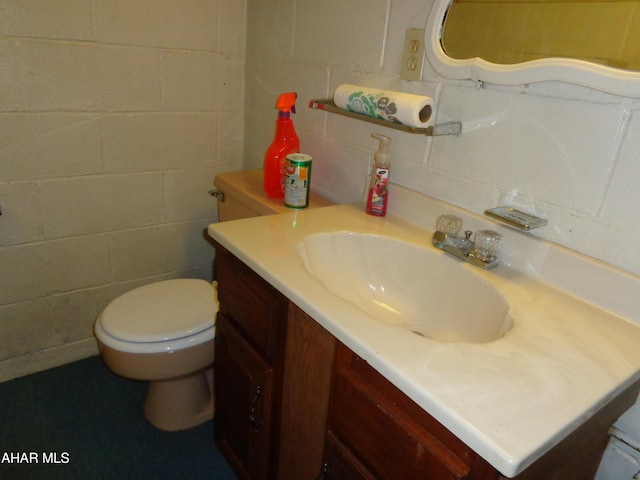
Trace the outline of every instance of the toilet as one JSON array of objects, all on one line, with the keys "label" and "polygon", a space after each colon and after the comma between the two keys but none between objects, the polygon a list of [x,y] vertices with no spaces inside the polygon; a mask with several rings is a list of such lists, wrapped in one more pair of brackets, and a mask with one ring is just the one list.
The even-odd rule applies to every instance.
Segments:
[{"label": "toilet", "polygon": [[144,415],[150,423],[159,429],[169,431],[181,430],[193,427],[213,418],[212,386],[208,376],[212,375],[214,347],[215,316],[217,312],[217,302],[213,285],[205,280],[191,279],[173,279],[153,283],[133,289],[110,302],[97,318],[94,329],[100,352],[105,363],[112,371],[124,377],[149,382],[147,394],[144,405]]},{"label": "toilet", "polygon": [[[104,363],[114,372],[124,377],[149,382],[144,408],[145,418],[158,429],[169,431],[183,430],[196,426],[213,418],[214,411],[213,392],[213,374],[215,319],[218,308],[214,283],[196,279],[173,279],[160,281],[136,288],[112,300],[95,320],[94,331]],[[268,199],[262,190],[262,170],[249,170],[217,175],[214,184],[223,195],[218,195],[219,221],[225,221],[291,211],[279,200]],[[324,198],[311,194],[310,207],[330,205]]]}]

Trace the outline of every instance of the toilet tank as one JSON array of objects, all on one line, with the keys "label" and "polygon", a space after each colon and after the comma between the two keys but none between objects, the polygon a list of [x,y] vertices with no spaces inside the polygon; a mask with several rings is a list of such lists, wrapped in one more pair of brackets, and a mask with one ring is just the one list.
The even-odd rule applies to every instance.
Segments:
[{"label": "toilet tank", "polygon": [[[218,196],[218,208],[219,222],[272,214],[296,211],[285,206],[282,199],[272,199],[267,197],[263,189],[263,170],[255,169],[218,174],[215,178],[214,183],[218,191],[224,194],[224,201]],[[333,203],[320,196],[311,192],[309,208],[312,208],[331,205]]]}]

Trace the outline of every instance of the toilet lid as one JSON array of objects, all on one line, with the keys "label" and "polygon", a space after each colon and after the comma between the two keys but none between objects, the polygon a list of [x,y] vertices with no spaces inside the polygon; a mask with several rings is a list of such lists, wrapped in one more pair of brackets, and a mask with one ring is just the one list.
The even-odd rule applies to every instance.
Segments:
[{"label": "toilet lid", "polygon": [[101,314],[100,322],[103,329],[108,335],[121,340],[132,342],[160,342],[194,335],[213,326],[218,308],[213,286],[207,281],[195,279],[176,279],[157,282],[137,288],[122,295],[111,302]]}]

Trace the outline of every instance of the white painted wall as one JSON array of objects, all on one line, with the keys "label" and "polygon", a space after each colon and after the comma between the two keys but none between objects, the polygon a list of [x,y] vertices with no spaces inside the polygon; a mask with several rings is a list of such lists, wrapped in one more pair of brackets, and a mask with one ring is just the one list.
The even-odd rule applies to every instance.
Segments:
[{"label": "white painted wall", "polygon": [[[399,81],[400,59],[406,28],[423,28],[432,2],[425,0],[380,0],[344,2],[333,0],[320,3],[303,0],[269,3],[250,1],[248,18],[247,83],[245,166],[258,167],[271,138],[275,116],[274,99],[280,91],[297,90],[300,96],[298,115],[294,117],[302,142],[302,149],[314,156],[314,188],[339,201],[357,200],[376,142],[368,134],[379,129],[394,139],[392,147],[395,155],[392,173],[396,182],[479,213],[503,202],[531,208],[549,219],[549,227],[534,233],[640,275],[640,255],[632,245],[640,245],[640,189],[634,187],[640,172],[636,152],[640,151],[640,102],[574,86],[548,83],[513,88],[488,86],[479,90],[473,82],[447,81],[436,74],[427,63],[421,82]],[[462,120],[464,132],[460,137],[425,138],[378,127],[306,108],[310,98],[330,97],[336,86],[346,82],[431,95],[437,100],[437,121]]]},{"label": "white painted wall", "polygon": [[[360,200],[372,153],[378,144],[369,134],[375,130],[393,138],[394,162],[391,175],[397,183],[478,213],[504,203],[532,210],[549,219],[549,225],[533,233],[628,271],[631,275],[640,275],[640,189],[635,185],[640,177],[640,102],[569,85],[550,83],[509,88],[490,86],[480,90],[471,82],[444,80],[426,65],[421,82],[399,81],[400,59],[407,28],[424,28],[432,2],[428,0],[280,0],[268,2],[249,0],[248,11],[245,167],[260,168],[263,156],[272,138],[276,116],[275,99],[280,92],[294,90],[299,93],[298,113],[294,118],[304,152],[313,155],[313,188],[336,201],[345,202]],[[433,96],[437,103],[437,122],[462,121],[464,133],[459,137],[425,138],[306,108],[310,99],[329,97],[340,83],[352,83]],[[598,480],[632,478],[635,461],[625,464],[618,448],[604,462]],[[626,414],[623,428],[632,432],[640,427],[640,406]],[[602,286],[615,291],[615,284]],[[626,469],[627,477],[618,475]]]},{"label": "white painted wall", "polygon": [[216,172],[241,169],[244,87],[245,2],[235,0],[137,1],[62,0],[35,2],[0,0],[0,261],[0,381],[98,352],[91,328],[98,312],[119,293],[155,280],[174,277],[212,278],[213,249],[202,232],[215,217],[215,203],[207,194]]}]

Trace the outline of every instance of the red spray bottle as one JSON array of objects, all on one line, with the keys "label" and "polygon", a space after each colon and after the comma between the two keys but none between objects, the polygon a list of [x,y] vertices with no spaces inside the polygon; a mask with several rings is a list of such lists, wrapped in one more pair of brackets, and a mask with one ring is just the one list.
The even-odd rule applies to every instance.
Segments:
[{"label": "red spray bottle", "polygon": [[273,198],[284,198],[285,176],[285,170],[286,158],[288,154],[300,152],[300,142],[291,119],[291,112],[295,113],[295,103],[298,93],[292,92],[280,94],[277,101],[276,106],[279,110],[278,120],[276,126],[276,132],[274,140],[266,152],[264,162],[264,190],[268,197]]}]

